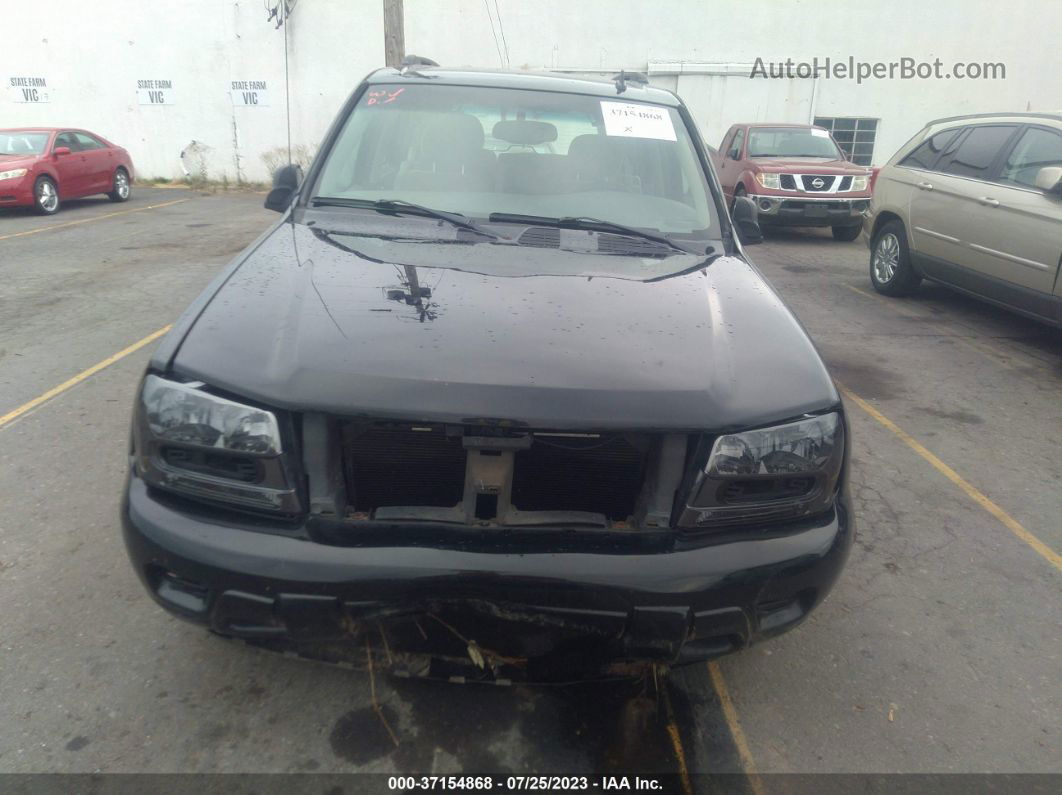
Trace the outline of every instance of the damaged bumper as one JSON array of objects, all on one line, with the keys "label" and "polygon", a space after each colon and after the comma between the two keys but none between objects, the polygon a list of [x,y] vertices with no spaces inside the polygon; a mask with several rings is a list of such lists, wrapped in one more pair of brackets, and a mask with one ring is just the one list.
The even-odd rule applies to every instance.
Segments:
[{"label": "damaged bumper", "polygon": [[326,644],[347,642],[370,628],[393,651],[464,656],[470,644],[507,663],[554,658],[586,662],[653,661],[679,664],[718,657],[795,626],[826,596],[846,558],[854,535],[846,494],[827,513],[787,525],[692,537],[659,533],[651,543],[630,543],[631,538],[585,531],[538,531],[527,538],[509,533],[486,541],[441,528],[435,537],[421,525],[395,529],[391,537],[407,543],[320,543],[312,526],[290,526],[267,533],[253,528],[252,520],[228,520],[152,491],[133,474],[121,509],[126,545],[137,572],[156,601],[171,612],[221,634],[272,643]]}]

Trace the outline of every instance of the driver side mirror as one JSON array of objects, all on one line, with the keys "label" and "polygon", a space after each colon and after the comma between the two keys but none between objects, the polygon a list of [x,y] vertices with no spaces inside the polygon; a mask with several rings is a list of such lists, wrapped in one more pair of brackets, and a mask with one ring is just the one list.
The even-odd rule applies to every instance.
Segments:
[{"label": "driver side mirror", "polygon": [[300,166],[289,164],[278,169],[275,173],[273,179],[273,186],[266,198],[264,204],[265,208],[280,212],[285,212],[291,204],[302,180],[303,174]]},{"label": "driver side mirror", "polygon": [[1035,185],[1046,192],[1058,195],[1062,195],[1062,167],[1044,167],[1038,171],[1035,181]]},{"label": "driver side mirror", "polygon": [[53,149],[53,155],[57,157],[71,154],[71,150],[69,147],[61,146]]},{"label": "driver side mirror", "polygon": [[758,223],[758,210],[753,200],[745,196],[735,197],[731,219],[739,240],[744,245],[760,244],[763,240],[762,230]]},{"label": "driver side mirror", "polygon": [[729,150],[727,154],[727,158],[734,160],[740,160],[740,149],[734,148]]}]

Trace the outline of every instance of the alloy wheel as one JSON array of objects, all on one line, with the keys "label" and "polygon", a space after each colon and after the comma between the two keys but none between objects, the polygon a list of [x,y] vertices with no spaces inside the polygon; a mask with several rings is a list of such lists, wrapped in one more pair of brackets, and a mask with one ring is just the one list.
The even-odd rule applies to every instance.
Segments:
[{"label": "alloy wheel", "polygon": [[895,234],[890,232],[881,236],[874,250],[873,263],[874,275],[879,283],[886,284],[893,279],[899,266],[900,249],[899,242]]},{"label": "alloy wheel", "polygon": [[53,183],[46,180],[41,182],[38,192],[38,201],[40,208],[47,212],[52,212],[57,208],[58,202],[58,197],[57,192]]}]

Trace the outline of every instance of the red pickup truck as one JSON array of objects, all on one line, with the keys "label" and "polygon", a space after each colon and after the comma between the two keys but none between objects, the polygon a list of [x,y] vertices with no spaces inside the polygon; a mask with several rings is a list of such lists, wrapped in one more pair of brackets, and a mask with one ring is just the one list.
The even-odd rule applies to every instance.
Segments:
[{"label": "red pickup truck", "polygon": [[715,155],[715,163],[724,193],[731,205],[735,196],[747,196],[756,203],[760,226],[832,227],[833,238],[850,242],[859,236],[864,212],[869,206],[874,170],[849,161],[827,129],[805,124],[766,124],[736,124],[729,129]]}]

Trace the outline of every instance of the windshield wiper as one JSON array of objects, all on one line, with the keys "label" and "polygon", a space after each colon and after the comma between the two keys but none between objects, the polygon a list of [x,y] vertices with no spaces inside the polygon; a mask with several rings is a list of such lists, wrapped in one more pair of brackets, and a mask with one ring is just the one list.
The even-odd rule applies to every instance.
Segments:
[{"label": "windshield wiper", "polygon": [[456,227],[463,228],[493,239],[500,239],[499,235],[482,228],[469,218],[458,213],[452,213],[397,199],[385,199],[375,200],[334,197],[318,197],[311,199],[313,206],[329,206],[371,209],[381,212],[403,213],[431,217],[445,221]]},{"label": "windshield wiper", "polygon": [[692,253],[666,237],[614,222],[585,216],[573,217],[552,217],[505,213],[492,213],[487,220],[498,223],[521,223],[589,231],[609,231],[626,236],[635,237],[654,242],[685,254]]}]

